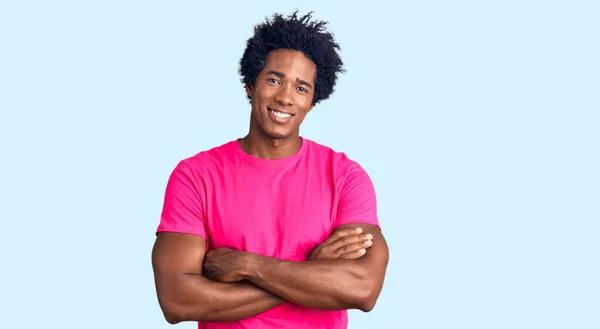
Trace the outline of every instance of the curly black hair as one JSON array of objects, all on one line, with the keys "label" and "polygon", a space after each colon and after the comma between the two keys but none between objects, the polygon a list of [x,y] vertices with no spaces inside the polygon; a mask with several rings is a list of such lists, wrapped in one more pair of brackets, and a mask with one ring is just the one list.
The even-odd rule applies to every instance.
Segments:
[{"label": "curly black hair", "polygon": [[240,61],[240,74],[244,85],[254,85],[257,76],[264,67],[268,54],[272,51],[278,49],[291,49],[300,51],[316,64],[317,70],[315,81],[315,90],[313,98],[313,105],[329,97],[333,92],[337,77],[337,73],[344,72],[343,63],[338,53],[340,46],[335,42],[333,34],[326,31],[327,21],[312,21],[312,11],[301,17],[297,16],[298,10],[285,18],[280,14],[274,14],[271,19],[267,18],[266,21],[254,27],[254,34],[247,42],[246,48]]}]

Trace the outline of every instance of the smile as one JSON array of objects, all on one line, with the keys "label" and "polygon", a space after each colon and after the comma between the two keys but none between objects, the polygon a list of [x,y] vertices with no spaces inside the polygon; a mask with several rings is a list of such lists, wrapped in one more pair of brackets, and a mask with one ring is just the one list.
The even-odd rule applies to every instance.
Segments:
[{"label": "smile", "polygon": [[287,113],[282,112],[269,108],[267,108],[269,111],[279,118],[284,119],[289,117],[293,115],[289,113]]}]

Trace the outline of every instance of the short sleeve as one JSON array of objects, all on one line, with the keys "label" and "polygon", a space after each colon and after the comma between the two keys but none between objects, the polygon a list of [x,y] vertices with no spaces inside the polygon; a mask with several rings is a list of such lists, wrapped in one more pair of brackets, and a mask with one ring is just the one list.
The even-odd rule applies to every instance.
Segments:
[{"label": "short sleeve", "polygon": [[341,189],[334,228],[341,225],[348,224],[358,224],[362,223],[375,225],[380,227],[377,215],[377,206],[375,190],[372,182],[366,171],[356,163],[351,168],[346,175]]},{"label": "short sleeve", "polygon": [[197,235],[207,240],[203,207],[203,202],[204,198],[203,193],[189,166],[183,162],[180,162],[173,171],[169,178],[166,189],[161,217],[157,232],[172,232],[192,234]]}]

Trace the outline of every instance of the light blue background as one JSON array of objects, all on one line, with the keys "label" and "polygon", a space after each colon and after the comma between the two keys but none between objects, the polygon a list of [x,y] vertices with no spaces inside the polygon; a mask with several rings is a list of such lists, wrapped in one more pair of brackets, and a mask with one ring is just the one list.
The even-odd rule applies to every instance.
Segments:
[{"label": "light blue background", "polygon": [[[332,98],[318,105],[304,123],[302,135],[345,152],[368,170],[378,193],[380,218],[392,252],[384,290],[372,313],[350,312],[351,328],[600,328],[599,240],[600,200],[600,95],[599,4],[594,1],[405,1],[394,4],[382,1],[348,4],[320,1],[248,3],[225,1],[203,4],[197,1],[3,1],[0,5],[0,195],[2,223],[0,289],[1,328],[167,328],[156,299],[150,261],[150,254],[168,175],[180,159],[246,134],[250,110],[237,74],[238,62],[253,26],[272,13],[315,10],[315,18],[328,20],[340,44],[348,73],[341,77]],[[193,323],[185,323],[177,328],[195,328]]]}]

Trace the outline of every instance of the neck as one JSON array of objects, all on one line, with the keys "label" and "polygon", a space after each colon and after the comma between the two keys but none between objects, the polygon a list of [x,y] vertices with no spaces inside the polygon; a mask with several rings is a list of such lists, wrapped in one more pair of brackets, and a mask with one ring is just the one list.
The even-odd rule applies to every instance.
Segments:
[{"label": "neck", "polygon": [[244,152],[255,157],[263,159],[280,159],[292,156],[293,155],[298,152],[302,144],[302,139],[297,135],[291,137],[286,139],[274,139],[264,135],[255,133],[251,130],[248,135],[241,139],[239,141],[240,146]]}]

